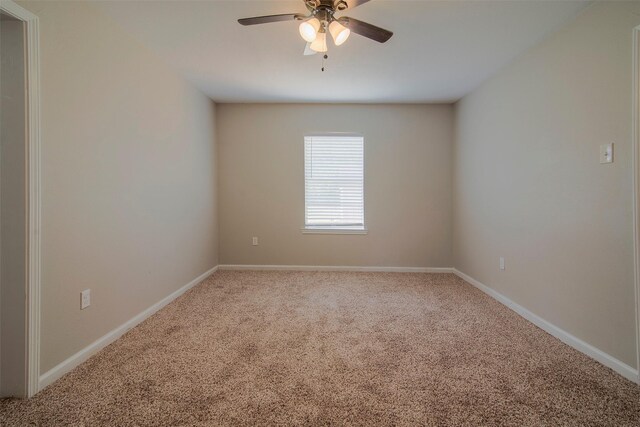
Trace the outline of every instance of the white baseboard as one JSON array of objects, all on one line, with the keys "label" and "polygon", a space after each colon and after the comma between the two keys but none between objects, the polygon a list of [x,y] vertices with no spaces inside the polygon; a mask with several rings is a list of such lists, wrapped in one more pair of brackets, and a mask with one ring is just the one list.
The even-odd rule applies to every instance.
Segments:
[{"label": "white baseboard", "polygon": [[39,376],[39,390],[43,389],[54,382],[65,374],[85,361],[111,343],[174,300],[191,288],[198,284],[218,270],[218,266],[216,266],[196,278],[190,282],[145,310],[120,326],[100,338],[43,374]]},{"label": "white baseboard", "polygon": [[454,268],[453,273],[464,280],[506,306],[527,320],[568,345],[610,368],[631,381],[640,382],[639,371],[597,348],[583,341],[540,317],[491,288],[460,271]]},{"label": "white baseboard", "polygon": [[367,266],[313,266],[291,265],[220,265],[219,270],[234,270],[239,271],[243,270],[262,271],[335,271],[358,272],[387,272],[410,273],[453,273],[453,268],[440,268],[418,267],[389,267]]}]

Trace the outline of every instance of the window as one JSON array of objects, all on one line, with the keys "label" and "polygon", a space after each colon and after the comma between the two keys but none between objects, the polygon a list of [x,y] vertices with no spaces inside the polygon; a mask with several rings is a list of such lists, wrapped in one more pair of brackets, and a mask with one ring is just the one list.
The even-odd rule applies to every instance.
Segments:
[{"label": "window", "polygon": [[352,232],[356,233],[364,231],[364,144],[362,136],[306,136],[305,141],[305,230],[310,232],[335,231]]}]

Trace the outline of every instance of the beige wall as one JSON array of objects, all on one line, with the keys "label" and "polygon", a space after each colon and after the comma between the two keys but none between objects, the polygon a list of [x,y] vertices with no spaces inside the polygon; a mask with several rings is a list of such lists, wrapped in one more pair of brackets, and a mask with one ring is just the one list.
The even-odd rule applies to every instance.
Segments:
[{"label": "beige wall", "polygon": [[[454,152],[454,263],[456,268],[489,286],[552,323],[631,366],[636,366],[636,344],[634,306],[632,220],[632,131],[631,111],[632,29],[640,23],[640,3],[607,2],[591,6],[573,22],[514,62],[457,104],[456,142]],[[599,165],[599,144],[615,142],[615,164]],[[506,272],[498,269],[500,256],[506,257]]]},{"label": "beige wall", "polygon": [[[19,3],[40,17],[42,104],[42,312],[41,373],[45,372],[217,264],[216,152],[213,103],[172,71],[158,58],[85,2],[47,2]],[[85,310],[79,310],[80,290],[92,289],[92,306]]]},{"label": "beige wall", "polygon": [[[217,106],[220,165],[219,174],[220,236],[220,264],[443,267],[451,267],[451,152],[453,121],[453,107],[446,105],[351,105],[232,104]],[[354,132],[363,134],[365,139],[365,222],[369,231],[367,235],[308,235],[301,232],[304,220],[303,136],[315,133]],[[259,236],[260,246],[252,247],[251,236]]]},{"label": "beige wall", "polygon": [[0,396],[25,396],[26,366],[25,362],[26,314],[25,296],[26,276],[26,194],[25,163],[26,159],[25,84],[24,27],[22,22],[6,19],[3,14],[0,23],[0,174],[0,349]]}]

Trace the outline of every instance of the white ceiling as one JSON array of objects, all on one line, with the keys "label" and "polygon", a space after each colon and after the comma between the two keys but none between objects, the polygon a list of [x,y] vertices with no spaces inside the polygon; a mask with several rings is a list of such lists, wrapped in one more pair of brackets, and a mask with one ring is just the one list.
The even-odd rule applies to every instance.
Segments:
[{"label": "white ceiling", "polygon": [[556,0],[464,1],[374,0],[342,14],[391,30],[395,33],[389,42],[381,44],[354,34],[340,47],[330,46],[326,72],[321,72],[321,55],[302,56],[304,45],[294,21],[243,27],[237,23],[237,18],[284,13],[304,13],[306,9],[302,0],[222,1],[175,1],[99,1],[98,7],[158,54],[215,101],[222,102],[373,102],[396,103],[449,102],[459,99],[517,56],[571,19],[590,2]]}]

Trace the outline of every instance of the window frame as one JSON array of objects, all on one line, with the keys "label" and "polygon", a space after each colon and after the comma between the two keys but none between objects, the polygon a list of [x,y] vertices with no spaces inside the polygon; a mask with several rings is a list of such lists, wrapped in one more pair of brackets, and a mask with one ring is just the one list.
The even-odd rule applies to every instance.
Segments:
[{"label": "window frame", "polygon": [[[363,235],[368,234],[368,230],[366,220],[366,175],[365,170],[366,161],[365,138],[364,134],[360,133],[343,133],[339,132],[329,133],[314,132],[312,133],[305,133],[302,139],[303,182],[303,225],[301,228],[302,234],[332,234],[355,235]],[[306,164],[305,157],[306,151],[305,142],[307,138],[312,138],[314,137],[328,137],[332,138],[347,137],[355,137],[362,138],[362,145],[363,149],[362,156],[362,169],[363,173],[362,180],[362,204],[363,226],[338,226],[334,225],[324,226],[315,226],[306,224],[307,217],[306,194]]]}]

